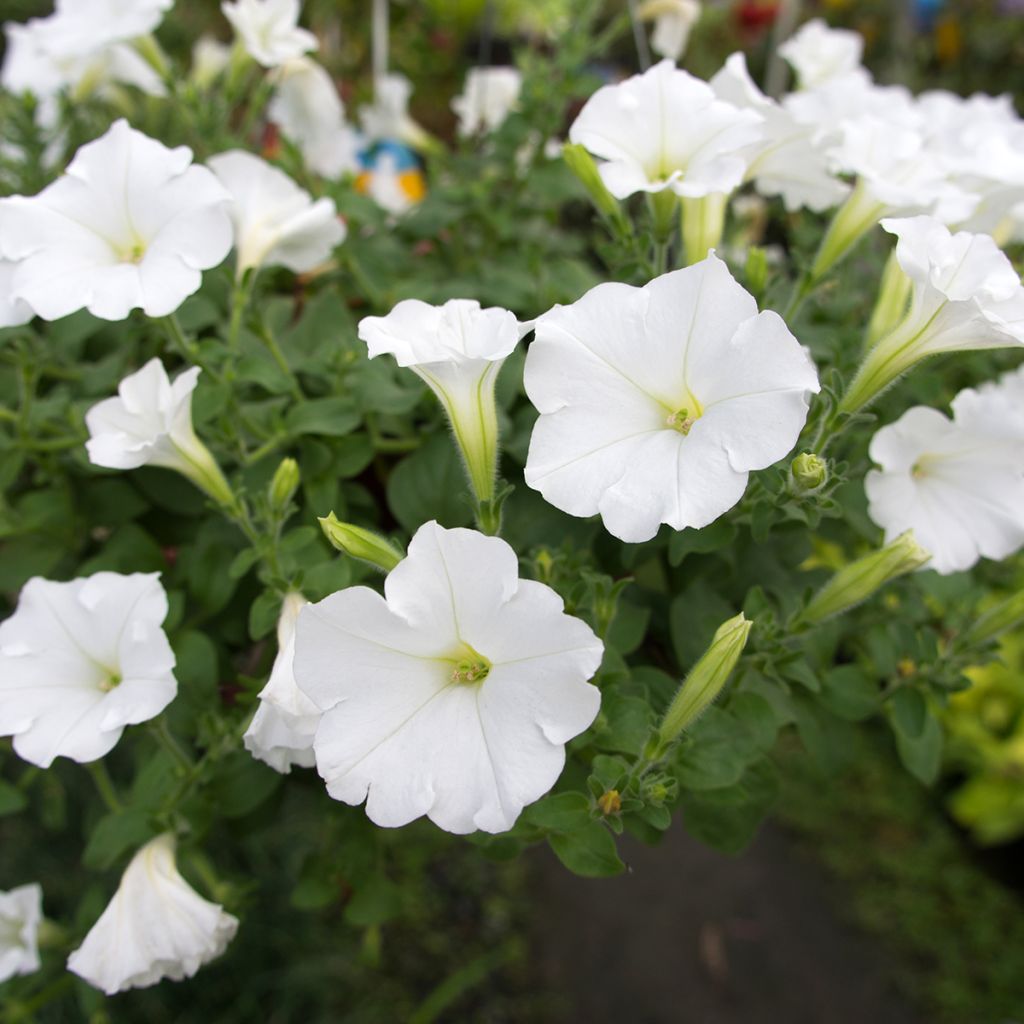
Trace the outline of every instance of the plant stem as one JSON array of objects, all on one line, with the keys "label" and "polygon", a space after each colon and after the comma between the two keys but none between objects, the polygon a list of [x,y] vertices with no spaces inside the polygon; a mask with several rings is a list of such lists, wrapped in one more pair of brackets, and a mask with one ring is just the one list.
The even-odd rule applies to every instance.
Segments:
[{"label": "plant stem", "polygon": [[102,760],[96,760],[88,763],[88,769],[99,793],[107,807],[113,814],[121,813],[124,809],[105,764]]}]

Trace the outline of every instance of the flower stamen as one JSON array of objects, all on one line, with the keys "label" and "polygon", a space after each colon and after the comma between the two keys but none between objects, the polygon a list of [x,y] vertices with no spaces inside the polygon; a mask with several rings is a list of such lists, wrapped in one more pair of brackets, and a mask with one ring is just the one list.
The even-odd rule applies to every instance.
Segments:
[{"label": "flower stamen", "polygon": [[699,413],[692,416],[687,408],[682,408],[666,416],[666,425],[684,435],[688,435],[695,422],[699,417]]}]

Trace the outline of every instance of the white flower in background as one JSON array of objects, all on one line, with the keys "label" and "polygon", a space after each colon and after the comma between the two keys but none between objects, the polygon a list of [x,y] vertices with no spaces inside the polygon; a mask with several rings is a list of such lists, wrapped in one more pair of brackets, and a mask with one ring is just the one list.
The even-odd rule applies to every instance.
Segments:
[{"label": "white flower in background", "polygon": [[601,515],[608,531],[627,543],[652,539],[662,522],[677,529],[705,527],[738,502],[746,488],[749,472],[772,465],[791,451],[806,420],[809,393],[820,389],[812,361],[775,312],[758,312],[755,300],[732,278],[725,264],[713,255],[693,266],[660,276],[640,289],[615,282],[598,285],[572,305],[555,307],[536,321],[536,336],[527,354],[524,379],[528,396],[541,414],[533,430],[525,473],[526,482],[556,507],[574,516]]},{"label": "white flower in background", "polygon": [[259,695],[259,707],[243,739],[245,747],[257,759],[266,763],[281,773],[288,773],[293,765],[310,768],[315,764],[313,741],[320,718],[320,710],[296,685],[293,668],[296,624],[300,611],[309,604],[299,592],[289,592],[284,600],[277,628],[278,651],[268,682]]},{"label": "white flower in background", "polygon": [[79,38],[80,44],[94,45],[121,40],[129,40],[144,36],[154,31],[161,23],[165,15],[173,6],[175,0],[57,0],[55,16],[50,19],[60,21],[70,37],[76,29],[81,34]]},{"label": "white flower in background", "polygon": [[124,320],[135,307],[154,317],[170,314],[201,285],[202,271],[220,263],[231,248],[232,230],[226,207],[231,198],[208,169],[192,165],[192,152],[184,146],[171,150],[119,120],[100,138],[79,149],[64,175],[33,197],[15,196],[0,200],[0,255],[19,262],[12,279],[11,297],[23,299],[42,319],[55,320],[84,307],[101,319]]},{"label": "white flower in background", "polygon": [[691,32],[701,15],[701,4],[696,0],[647,0],[638,7],[638,16],[645,21],[653,20],[655,24],[650,41],[651,49],[660,56],[678,61],[685,51]]},{"label": "white flower in background", "polygon": [[213,456],[195,434],[191,417],[191,401],[200,371],[196,366],[185,370],[171,383],[160,359],[153,358],[139,370],[123,379],[118,386],[118,394],[91,407],[85,417],[90,436],[86,444],[90,461],[95,465],[117,469],[132,469],[147,465],[171,469],[181,473],[221,504],[232,503],[232,492]]},{"label": "white flower in background", "polygon": [[719,98],[739,108],[752,110],[763,118],[762,138],[745,149],[742,154],[747,164],[745,176],[764,195],[782,197],[787,209],[792,211],[804,207],[820,212],[838,205],[849,192],[849,187],[830,172],[825,152],[812,141],[813,128],[797,121],[790,112],[760,91],[749,75],[744,54],[738,52],[731,55],[708,84]]},{"label": "white flower in background", "polygon": [[328,261],[335,247],[345,238],[346,230],[339,218],[333,200],[323,197],[314,202],[311,196],[282,171],[249,152],[234,150],[209,158],[207,164],[234,199],[230,211],[235,228],[235,243],[238,275],[250,268],[281,265],[297,273],[307,272]]},{"label": "white flower in background", "polygon": [[24,759],[45,769],[60,755],[83,763],[101,758],[116,745],[125,726],[149,720],[159,714],[175,696],[177,686],[173,673],[175,659],[161,626],[169,606],[158,574],[120,574],[101,571],[89,577],[59,583],[35,577],[23,586],[15,613],[0,625],[0,735],[13,736],[14,751]]},{"label": "white flower in background", "polygon": [[1014,268],[989,236],[962,232],[952,233],[934,217],[920,217],[883,220],[882,227],[897,237],[896,256],[902,270],[912,281],[910,308],[903,320],[872,347],[840,406],[849,413],[863,406],[896,378],[925,357],[943,352],[1024,345],[1024,289]]},{"label": "white flower in background", "polygon": [[645,72],[616,85],[604,86],[591,96],[570,129],[569,138],[606,162],[599,165],[600,174],[610,193],[620,200],[640,191],[656,193],[667,189],[683,197],[699,198],[733,191],[741,182],[747,166],[742,151],[762,138],[761,116],[750,110],[742,110],[717,98],[708,84],[675,67],[666,59]]},{"label": "white flower in background", "polygon": [[118,890],[79,948],[68,957],[68,969],[108,995],[131,989],[151,986],[165,978],[178,981],[194,975],[200,967],[222,954],[237,931],[238,920],[220,906],[201,897],[177,871],[174,835],[165,832],[139,849],[123,874]]},{"label": "white flower in background", "polygon": [[430,136],[409,114],[408,109],[412,91],[412,84],[406,76],[396,73],[383,74],[375,83],[373,103],[359,109],[359,120],[365,140],[370,143],[389,140],[401,142],[415,149],[420,149],[429,145]]},{"label": "white flower in background", "polygon": [[472,67],[467,73],[462,94],[452,100],[451,105],[458,118],[458,131],[461,136],[468,136],[495,131],[511,113],[517,104],[522,86],[522,74],[513,67]]},{"label": "white flower in background", "polygon": [[365,799],[367,816],[381,827],[401,826],[424,814],[444,830],[464,835],[477,829],[493,833],[511,829],[523,808],[550,790],[564,767],[564,744],[590,726],[600,707],[600,692],[587,682],[601,663],[603,644],[585,623],[564,613],[562,599],[546,585],[518,578],[518,557],[505,541],[465,529],[445,529],[430,521],[417,531],[402,562],[385,578],[384,597],[364,586],[342,590],[302,612],[298,624],[295,669],[298,685],[324,712],[314,743],[317,767],[332,797],[355,806]]},{"label": "white flower in background", "polygon": [[863,50],[863,38],[855,31],[830,28],[822,19],[812,19],[804,24],[791,38],[779,46],[778,53],[790,64],[797,76],[798,84],[801,89],[813,88],[860,67]]},{"label": "white flower in background", "polygon": [[496,379],[504,360],[533,325],[519,323],[512,313],[500,308],[483,308],[474,300],[454,299],[435,307],[416,299],[400,301],[386,317],[368,317],[359,322],[358,335],[367,344],[370,357],[391,353],[399,365],[413,370],[428,384],[445,409],[462,452],[477,496],[482,498],[493,490],[497,456],[497,422],[494,393]]},{"label": "white flower in background", "polygon": [[[407,212],[418,204],[423,198],[422,180],[417,174],[409,175],[401,166],[399,155],[386,149],[373,155],[372,165],[361,173],[358,181],[360,190],[384,210],[397,217]],[[414,180],[411,188],[408,182],[409,178]]]},{"label": "white flower in background", "polygon": [[0,258],[0,328],[19,326],[30,321],[34,315],[32,310],[23,300],[12,297],[11,292],[16,263]]},{"label": "white flower in background", "polygon": [[0,891],[0,984],[15,976],[33,973],[40,968],[37,940],[37,932],[42,919],[42,888],[38,883],[20,886],[7,892]]},{"label": "white flower in background", "polygon": [[202,88],[208,88],[228,66],[231,58],[231,47],[208,34],[204,34],[195,42],[192,52],[191,78]]},{"label": "white flower in background", "polygon": [[359,170],[358,152],[363,144],[345,118],[344,107],[333,80],[323,67],[310,58],[301,57],[284,63],[275,73],[275,90],[268,106],[268,117],[288,140],[298,147],[308,168],[315,173],[332,180]]},{"label": "white flower in background", "polygon": [[871,519],[884,529],[887,540],[910,528],[932,558],[927,567],[944,574],[969,569],[982,557],[1002,560],[1024,545],[1024,418],[993,395],[968,390],[960,393],[953,402],[954,420],[950,420],[939,411],[924,407],[913,407],[896,422],[878,431],[870,444],[870,458],[882,468],[869,471],[865,481]]},{"label": "white flower in background", "polygon": [[299,27],[300,0],[237,0],[221,3],[221,10],[230,23],[242,44],[251,57],[264,67],[273,68],[318,48],[317,39],[312,33]]}]

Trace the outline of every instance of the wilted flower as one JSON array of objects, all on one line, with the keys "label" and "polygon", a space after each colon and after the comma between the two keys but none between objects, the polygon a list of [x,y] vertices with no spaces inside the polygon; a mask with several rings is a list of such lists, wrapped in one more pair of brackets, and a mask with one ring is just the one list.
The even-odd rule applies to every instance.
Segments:
[{"label": "wilted flower", "polygon": [[17,975],[29,974],[39,969],[40,965],[37,943],[37,933],[42,917],[42,888],[38,883],[20,886],[7,892],[0,891],[0,984]]},{"label": "wilted flower", "polygon": [[695,198],[733,191],[741,182],[747,165],[741,151],[762,138],[761,116],[750,110],[742,110],[717,98],[709,85],[665,60],[643,73],[616,85],[604,86],[591,96],[570,129],[569,138],[606,162],[598,166],[609,192],[621,199],[638,192],[658,193],[666,189],[680,196]]},{"label": "wilted flower", "polygon": [[312,767],[315,762],[312,745],[320,717],[320,710],[296,685],[293,670],[296,624],[300,611],[309,603],[299,592],[290,592],[285,596],[277,627],[278,653],[273,664],[269,681],[259,694],[259,707],[243,739],[245,747],[255,757],[282,773],[289,773],[292,766]]},{"label": "wilted flower", "polygon": [[528,351],[525,370],[526,392],[541,414],[532,436],[525,474],[527,483],[558,508],[575,516],[601,515],[607,530],[624,541],[637,542],[652,538],[663,521],[676,529],[707,526],[742,497],[750,471],[773,465],[793,447],[806,419],[809,393],[820,390],[812,361],[775,312],[758,312],[755,300],[734,280],[723,262],[712,256],[697,265],[658,277],[640,289],[613,282],[596,286],[573,305],[556,307],[536,320],[536,338]]},{"label": "wilted flower", "polygon": [[515,67],[471,67],[466,76],[463,93],[452,100],[452,108],[458,117],[458,133],[465,136],[494,131],[505,121],[517,103],[522,85],[522,75]]},{"label": "wilted flower", "polygon": [[812,19],[804,24],[791,38],[779,46],[778,52],[795,71],[800,89],[811,89],[860,67],[863,50],[863,39],[858,32],[842,29],[831,29],[822,19]]},{"label": "wilted flower", "polygon": [[237,931],[238,921],[217,904],[204,900],[183,878],[175,865],[175,843],[173,835],[165,832],[139,849],[123,874],[118,890],[79,948],[68,957],[68,969],[108,995],[131,989],[151,986],[165,978],[177,980],[193,976],[201,966],[222,954]]},{"label": "wilted flower", "polygon": [[277,67],[319,47],[316,38],[311,32],[299,27],[300,0],[236,0],[221,4],[221,10],[232,26],[245,49],[258,63],[267,68]]},{"label": "wilted flower", "polygon": [[92,407],[84,417],[91,436],[86,445],[90,460],[96,465],[117,469],[132,469],[147,465],[169,468],[181,473],[221,504],[230,504],[233,499],[231,490],[212,455],[195,434],[191,419],[191,397],[201,371],[194,367],[185,370],[171,383],[160,360],[155,358],[120,382],[117,396],[102,401]]},{"label": "wilted flower", "polygon": [[701,6],[698,0],[645,0],[638,9],[638,16],[644,20],[654,20],[655,24],[650,43],[653,52],[677,62],[685,50],[693,27],[700,18]]},{"label": "wilted flower", "polygon": [[12,297],[24,300],[42,319],[54,320],[84,307],[101,319],[122,320],[137,306],[153,317],[170,314],[201,285],[202,271],[221,263],[231,246],[231,222],[225,207],[230,197],[208,169],[191,165],[192,153],[186,146],[171,150],[119,120],[100,138],[80,148],[63,176],[33,197],[16,196],[0,200],[0,249],[6,258],[17,261],[11,284]]},{"label": "wilted flower", "polygon": [[346,230],[339,218],[333,200],[323,197],[315,201],[282,171],[254,155],[240,150],[233,150],[211,158],[206,162],[234,200],[229,209],[234,223],[238,276],[251,268],[281,265],[297,273],[309,271],[325,262],[345,236]]},{"label": "wilted flower", "polygon": [[306,609],[299,618],[295,663],[296,681],[324,712],[314,744],[318,769],[332,797],[355,806],[365,799],[367,816],[382,827],[400,826],[424,814],[446,831],[458,833],[510,830],[524,806],[540,798],[557,781],[565,761],[564,744],[592,724],[600,704],[600,692],[587,682],[600,664],[603,646],[586,623],[565,614],[561,598],[546,585],[518,578],[518,557],[505,541],[465,529],[445,529],[430,521],[411,540],[408,556],[385,578],[385,598],[364,586],[345,589]]},{"label": "wilted flower", "polygon": [[0,625],[0,735],[13,736],[14,751],[22,758],[45,769],[60,755],[84,763],[104,756],[118,742],[125,726],[142,722],[157,716],[175,696],[177,686],[173,673],[175,659],[161,625],[168,612],[167,598],[157,574],[100,573],[62,583],[36,577],[24,584],[15,613]]}]

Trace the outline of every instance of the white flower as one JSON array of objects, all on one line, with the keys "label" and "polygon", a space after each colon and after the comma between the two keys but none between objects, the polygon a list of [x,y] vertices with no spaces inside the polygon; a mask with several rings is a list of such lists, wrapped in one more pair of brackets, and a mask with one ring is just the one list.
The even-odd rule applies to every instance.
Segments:
[{"label": "white flower", "polygon": [[413,148],[421,148],[429,144],[429,135],[407,112],[413,84],[404,75],[388,72],[375,81],[373,103],[359,110],[359,120],[366,141],[372,143],[388,140],[401,142]]},{"label": "white flower", "polygon": [[278,650],[268,682],[259,695],[260,706],[243,738],[245,747],[255,757],[282,773],[289,773],[291,766],[312,767],[315,763],[313,740],[320,718],[320,710],[296,685],[293,669],[296,624],[300,611],[309,604],[300,593],[291,592],[285,597],[277,628]]},{"label": "white flower", "polygon": [[658,192],[668,189],[683,197],[698,198],[734,190],[741,183],[747,165],[741,151],[762,138],[760,115],[750,110],[742,110],[717,98],[708,84],[675,67],[671,61],[665,60],[643,73],[616,85],[603,86],[589,99],[571,127],[568,138],[606,161],[598,167],[610,193],[620,200],[639,191]]},{"label": "white flower", "polygon": [[517,554],[502,540],[465,529],[445,529],[430,521],[419,529],[410,544],[408,555],[385,579],[385,598],[364,586],[345,589],[306,609],[299,618],[295,662],[296,682],[324,712],[314,743],[318,770],[331,796],[355,806],[365,799],[367,816],[381,827],[400,826],[424,814],[446,831],[463,834],[478,829],[492,833],[510,830],[524,806],[540,798],[556,782],[564,765],[564,744],[587,728],[598,713],[601,693],[587,682],[601,662],[603,645],[586,624],[565,614],[560,597],[544,584],[518,578]]},{"label": "white flower", "polygon": [[946,574],[971,568],[982,557],[1003,559],[1024,545],[1024,420],[992,395],[965,390],[953,401],[954,421],[932,408],[913,407],[895,423],[878,431],[871,442],[870,456],[882,469],[868,472],[865,482],[871,519],[885,530],[886,540],[912,528],[919,543],[933,555],[927,567]]},{"label": "white flower", "polygon": [[232,26],[247,52],[261,65],[268,68],[277,67],[318,48],[317,39],[312,33],[299,27],[300,0],[238,0],[221,3],[221,10]]},{"label": "white flower", "polygon": [[151,986],[165,978],[177,980],[193,976],[201,966],[222,954],[237,931],[238,921],[219,906],[202,898],[177,871],[174,836],[168,832],[150,841],[137,852],[125,871],[115,895],[80,947],[68,956],[68,969],[108,995],[130,989]]},{"label": "white flower", "polygon": [[685,50],[693,27],[700,18],[701,6],[698,0],[647,0],[638,8],[638,16],[644,20],[655,20],[655,25],[650,42],[653,52],[677,62]]},{"label": "white flower", "polygon": [[268,107],[268,116],[279,128],[284,136],[298,147],[309,169],[322,176],[334,180],[347,173],[356,173],[359,168],[358,153],[362,142],[345,119],[343,104],[333,81],[325,69],[310,58],[301,57],[284,63],[275,73],[276,88]]},{"label": "white flower", "polygon": [[524,379],[528,396],[541,414],[533,431],[525,473],[526,482],[559,509],[579,517],[600,514],[610,533],[630,543],[649,540],[663,522],[676,529],[705,527],[738,502],[746,488],[749,472],[772,465],[793,448],[807,415],[808,393],[820,390],[812,361],[776,313],[758,312],[755,300],[732,278],[724,263],[713,255],[693,266],[658,277],[640,289],[613,282],[596,286],[573,305],[556,307],[536,320],[536,338],[527,353]]},{"label": "white flower", "polygon": [[522,85],[522,75],[515,67],[473,67],[467,73],[462,94],[452,100],[451,106],[458,118],[458,131],[460,135],[467,136],[494,131],[506,120],[518,101]]},{"label": "white flower", "polygon": [[140,723],[158,715],[175,696],[174,656],[161,626],[169,606],[158,574],[122,574],[102,572],[63,583],[33,577],[23,587],[15,613],[0,625],[0,735],[13,736],[14,750],[20,757],[45,769],[60,755],[85,763],[103,757],[118,741],[126,725]]},{"label": "white flower", "polygon": [[477,496],[482,499],[493,489],[497,455],[497,423],[494,394],[495,381],[502,364],[533,324],[520,324],[511,312],[498,308],[482,309],[475,300],[454,299],[435,307],[416,299],[400,301],[386,317],[367,317],[358,324],[358,335],[367,344],[370,358],[386,353],[393,355],[400,366],[411,368],[431,387],[447,413],[463,455]]},{"label": "white flower", "polygon": [[346,229],[338,217],[334,201],[325,197],[313,202],[309,194],[282,171],[254,155],[243,151],[234,150],[213,157],[206,162],[233,199],[230,211],[234,224],[238,275],[253,267],[281,265],[297,273],[310,271],[328,260],[334,248],[345,238]]},{"label": "white flower", "polygon": [[881,226],[897,237],[896,255],[900,266],[912,283],[910,308],[903,320],[885,337],[872,347],[842,402],[842,408],[851,412],[861,407],[897,377],[925,357],[943,352],[1024,345],[1024,289],[1014,268],[989,236],[960,232],[953,234],[934,217],[920,217],[884,220]]},{"label": "white flower", "polygon": [[842,201],[850,188],[830,172],[825,151],[813,142],[813,128],[797,121],[789,111],[762,93],[750,77],[743,54],[738,52],[731,55],[708,84],[719,98],[739,108],[753,110],[763,118],[763,138],[747,147],[742,154],[747,163],[745,178],[754,182],[758,192],[768,196],[781,195],[788,211],[804,207],[819,211],[833,207]]},{"label": "white flower", "polygon": [[[11,295],[12,285],[16,263],[0,258],[0,328],[19,326],[30,321],[34,315],[32,309],[22,300]],[[0,250],[2,250],[2,241],[0,241]]]},{"label": "white flower", "polygon": [[804,24],[791,38],[779,46],[778,52],[790,65],[796,73],[800,88],[809,89],[860,67],[863,50],[863,39],[858,32],[841,29],[831,29],[822,19],[814,19]]},{"label": "white flower", "polygon": [[208,34],[203,34],[193,45],[191,77],[202,88],[208,88],[229,65],[231,56],[231,47]]},{"label": "white flower", "polygon": [[40,965],[37,943],[37,933],[42,917],[42,888],[38,883],[20,886],[7,892],[0,891],[0,984],[17,975],[29,974],[39,969]]},{"label": "white flower", "polygon": [[231,246],[232,230],[226,207],[230,197],[208,169],[191,165],[192,153],[186,146],[171,150],[119,120],[100,138],[80,148],[63,176],[33,197],[14,196],[0,201],[0,247],[4,256],[18,262],[12,281],[12,297],[23,299],[43,319],[54,320],[84,307],[101,319],[122,320],[137,306],[153,317],[170,314],[201,285],[202,271],[221,263]]}]

